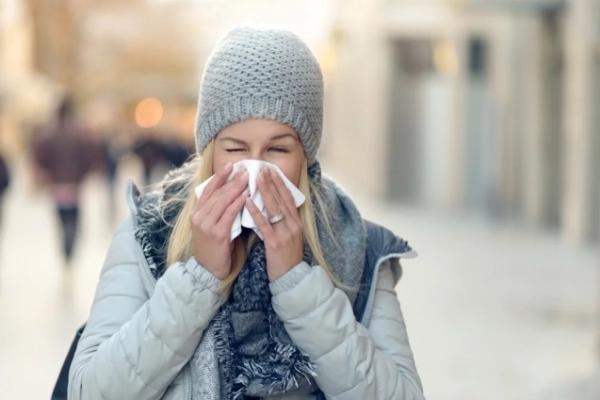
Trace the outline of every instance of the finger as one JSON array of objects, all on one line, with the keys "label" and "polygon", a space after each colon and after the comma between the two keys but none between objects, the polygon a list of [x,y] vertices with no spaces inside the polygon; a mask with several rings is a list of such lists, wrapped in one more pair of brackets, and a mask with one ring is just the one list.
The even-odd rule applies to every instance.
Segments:
[{"label": "finger", "polygon": [[260,231],[263,235],[265,240],[270,240],[273,234],[273,230],[270,223],[267,220],[258,209],[254,203],[253,199],[247,198],[245,203],[253,219]]},{"label": "finger", "polygon": [[293,197],[289,189],[288,189],[280,175],[276,172],[271,170],[270,174],[274,187],[278,194],[282,204],[287,209],[288,215],[292,216],[296,216],[298,213],[296,205]]},{"label": "finger", "polygon": [[207,184],[202,193],[200,197],[205,199],[210,197],[215,190],[222,186],[226,181],[232,170],[233,163],[229,162],[219,171],[215,173],[211,181]]},{"label": "finger", "polygon": [[259,189],[262,195],[267,212],[267,216],[271,217],[283,211],[281,206],[275,195],[276,194],[270,185],[267,169],[262,169],[259,176],[258,183]]},{"label": "finger", "polygon": [[230,230],[236,217],[240,212],[245,204],[245,200],[247,197],[247,192],[243,192],[235,198],[233,202],[226,208],[221,217],[218,221],[217,224],[224,227],[224,229]]},{"label": "finger", "polygon": [[[215,198],[218,197],[217,190],[223,187],[223,186],[216,187],[216,185],[209,189],[209,185],[210,185],[215,181],[220,179],[218,175],[214,175],[214,176],[200,196],[196,198],[194,206],[194,213],[198,213],[203,217],[209,214],[215,202]],[[235,178],[235,175],[232,177]]]},{"label": "finger", "polygon": [[[216,204],[222,201],[227,194],[237,190],[238,194],[240,190],[240,184],[242,185],[242,189],[247,185],[248,179],[248,173],[246,169],[242,169],[235,172],[227,182],[223,185],[215,189],[211,196],[211,198],[207,199],[207,203],[211,208]],[[235,197],[236,193],[232,196]]]},{"label": "finger", "polygon": [[[247,186],[248,180],[248,175],[247,171],[242,171],[238,176],[225,186],[219,189],[219,194],[216,193],[211,200],[210,207],[205,218],[208,224],[213,224],[217,223],[226,209],[239,195],[243,193]],[[244,194],[245,197],[248,194]]]},{"label": "finger", "polygon": [[[278,191],[273,180],[273,175],[277,174],[273,170],[269,168],[265,175],[268,188],[269,192],[273,194],[276,199],[277,197],[277,213],[282,213],[284,216],[284,220],[276,224],[287,227],[288,231],[295,232],[297,223],[297,222],[293,215],[291,210],[286,206],[281,198],[282,197],[278,195]],[[274,232],[277,228],[274,227]]]},{"label": "finger", "polygon": [[[195,212],[198,212],[200,220],[205,220],[208,216],[212,214],[213,210],[216,205],[225,201],[223,195],[233,188],[237,188],[240,183],[239,183],[242,171],[237,171],[228,182],[224,185],[215,189],[209,198],[198,198],[195,205]],[[236,194],[231,197],[235,197],[247,184],[247,181],[245,184],[241,184],[241,186]],[[227,206],[231,201],[227,201],[224,205]],[[217,215],[217,219],[213,219],[213,224],[218,219]]]}]

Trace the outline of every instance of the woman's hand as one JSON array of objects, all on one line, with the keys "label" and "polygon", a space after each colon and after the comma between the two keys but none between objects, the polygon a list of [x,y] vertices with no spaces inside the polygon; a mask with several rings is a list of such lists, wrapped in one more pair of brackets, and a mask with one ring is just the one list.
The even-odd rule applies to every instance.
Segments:
[{"label": "woman's hand", "polygon": [[204,189],[201,195],[196,201],[191,217],[193,254],[197,262],[221,280],[227,277],[231,270],[231,259],[233,243],[230,239],[232,225],[235,218],[240,212],[244,205],[244,201],[247,197],[247,192],[248,174],[246,170],[238,171],[231,180],[226,181],[232,169],[232,163],[228,163],[221,171],[217,172],[213,178]]},{"label": "woman's hand", "polygon": [[258,186],[266,206],[268,218],[280,213],[284,214],[284,220],[271,224],[262,214],[251,199],[246,199],[246,205],[264,238],[265,250],[267,262],[267,272],[270,281],[274,281],[303,260],[303,226],[292,196],[279,175],[268,168],[262,168],[257,179]]}]

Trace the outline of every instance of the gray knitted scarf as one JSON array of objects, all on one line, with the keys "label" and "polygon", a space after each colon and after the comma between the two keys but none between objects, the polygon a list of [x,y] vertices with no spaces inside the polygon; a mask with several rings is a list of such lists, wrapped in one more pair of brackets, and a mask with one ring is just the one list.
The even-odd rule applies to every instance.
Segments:
[{"label": "gray knitted scarf", "polygon": [[[231,294],[211,321],[207,330],[214,342],[213,346],[199,345],[197,351],[213,350],[219,374],[214,373],[218,380],[209,390],[219,392],[214,398],[239,399],[280,394],[301,389],[323,397],[314,380],[315,368],[308,356],[293,343],[272,307],[266,267],[264,243],[258,239],[252,248],[240,273],[233,285]],[[351,303],[355,300],[364,265],[367,233],[361,216],[352,201],[332,179],[322,176],[319,163],[315,161],[308,170],[309,177],[325,201],[325,211],[317,204],[315,196],[311,195],[322,252],[337,278],[343,283],[354,290],[344,290]],[[163,184],[162,189],[141,196],[138,212],[138,222],[135,235],[147,259],[153,276],[157,279],[165,272],[166,243],[181,206],[163,206],[168,197],[183,189],[183,184]],[[305,242],[303,259],[313,266],[314,260],[309,247]],[[188,174],[189,168],[185,165],[170,172],[167,178],[176,174]],[[326,212],[334,237],[327,233],[324,216]],[[186,182],[182,179],[175,182]],[[167,179],[163,182],[173,182]]]}]

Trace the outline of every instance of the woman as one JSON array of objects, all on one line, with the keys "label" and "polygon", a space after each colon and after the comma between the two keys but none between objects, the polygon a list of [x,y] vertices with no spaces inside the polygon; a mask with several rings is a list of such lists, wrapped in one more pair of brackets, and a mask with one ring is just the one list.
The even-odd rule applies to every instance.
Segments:
[{"label": "woman", "polygon": [[[316,153],[321,139],[323,92],[321,69],[309,49],[298,37],[288,31],[238,27],[223,37],[209,58],[201,84],[196,133],[197,157],[166,175],[159,188],[143,195],[130,183],[129,204],[132,212],[115,233],[102,271],[87,326],[79,342],[69,373],[69,399],[238,399],[245,398],[290,399],[424,399],[394,287],[401,275],[400,257],[415,256],[409,245],[386,228],[363,219],[349,197],[329,178],[321,175]],[[248,175],[241,172],[228,181],[233,162],[256,158],[276,165],[307,199],[298,209],[279,175],[262,172],[257,184],[266,206],[266,217],[247,197]],[[231,224],[244,207],[249,211],[264,239],[248,228],[230,241]],[[193,188],[214,175],[198,199]]]}]

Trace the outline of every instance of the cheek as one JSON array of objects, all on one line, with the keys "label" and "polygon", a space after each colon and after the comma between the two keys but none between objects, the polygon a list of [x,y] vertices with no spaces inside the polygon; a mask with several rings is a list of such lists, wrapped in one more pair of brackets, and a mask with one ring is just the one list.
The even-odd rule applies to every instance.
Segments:
[{"label": "cheek", "polygon": [[278,164],[278,165],[284,173],[287,178],[296,186],[300,185],[299,184],[300,174],[300,169],[301,165],[297,165],[296,163],[287,163],[284,165]]}]

